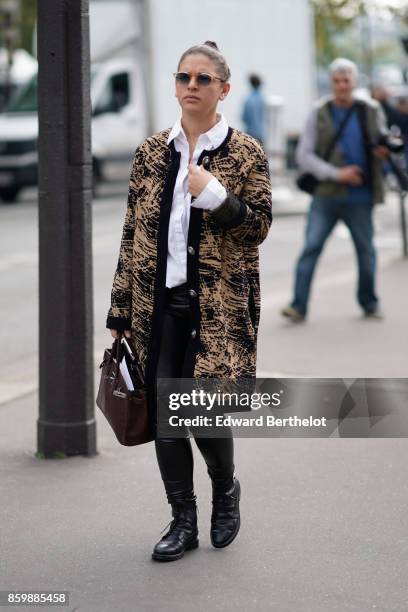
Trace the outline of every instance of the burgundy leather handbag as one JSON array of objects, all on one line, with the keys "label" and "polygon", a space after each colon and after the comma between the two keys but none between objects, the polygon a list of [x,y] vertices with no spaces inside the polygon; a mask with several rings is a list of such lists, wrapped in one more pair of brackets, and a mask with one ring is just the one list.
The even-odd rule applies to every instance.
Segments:
[{"label": "burgundy leather handbag", "polygon": [[[114,341],[111,349],[105,349],[102,363],[100,364],[101,376],[96,402],[112,428],[120,444],[127,446],[133,446],[149,442],[154,439],[154,434],[149,425],[149,415],[146,389],[142,371],[138,363],[135,352],[131,346],[129,339],[120,338]],[[125,345],[128,351],[129,359],[129,372],[135,390],[129,390],[120,370],[120,362],[124,355]]]}]

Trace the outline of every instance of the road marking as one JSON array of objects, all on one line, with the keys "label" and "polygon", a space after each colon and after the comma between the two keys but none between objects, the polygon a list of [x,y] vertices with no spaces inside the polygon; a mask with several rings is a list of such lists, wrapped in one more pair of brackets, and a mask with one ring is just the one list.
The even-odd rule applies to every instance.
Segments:
[{"label": "road marking", "polygon": [[[33,355],[26,358],[23,363],[20,359],[9,365],[5,371],[4,367],[2,374],[3,379],[0,383],[0,405],[4,404],[34,392],[38,390],[38,355]],[[103,358],[104,350],[99,350],[94,352],[94,369],[99,373],[99,366]],[[109,337],[106,343],[109,344]],[[95,380],[98,380],[97,375]]]},{"label": "road marking", "polygon": [[0,383],[0,405],[4,404],[16,399],[32,393],[38,389],[38,384],[36,380],[26,381],[21,380],[13,383]]},{"label": "road marking", "polygon": [[27,252],[12,253],[8,255],[4,256],[0,259],[0,271],[3,272],[13,268],[18,265],[23,265],[38,266],[38,254],[32,251],[32,252],[27,251]]},{"label": "road marking", "polygon": [[[17,266],[38,266],[39,262],[38,252],[33,250],[24,252],[12,253],[5,255],[0,258],[0,272],[5,272],[12,269]],[[118,233],[111,233],[93,237],[93,256],[96,257],[102,255],[111,254],[116,256],[119,252],[120,244],[120,236],[118,239]]]}]

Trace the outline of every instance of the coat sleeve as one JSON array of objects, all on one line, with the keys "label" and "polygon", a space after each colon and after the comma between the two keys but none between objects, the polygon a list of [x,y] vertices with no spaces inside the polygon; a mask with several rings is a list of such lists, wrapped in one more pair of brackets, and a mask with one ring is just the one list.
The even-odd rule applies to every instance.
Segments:
[{"label": "coat sleeve", "polygon": [[268,162],[264,152],[260,146],[256,153],[256,157],[252,165],[251,170],[239,197],[230,192],[222,204],[211,213],[216,222],[224,229],[229,231],[232,236],[238,241],[258,245],[264,241],[268,233],[272,220],[272,202],[271,185]]},{"label": "coat sleeve", "polygon": [[123,331],[131,328],[132,277],[133,243],[135,228],[135,209],[137,197],[137,188],[140,169],[143,162],[140,147],[135,152],[130,178],[127,204],[127,208],[124,222],[117,266],[114,275],[111,293],[111,304],[109,309],[106,323],[106,327]]}]

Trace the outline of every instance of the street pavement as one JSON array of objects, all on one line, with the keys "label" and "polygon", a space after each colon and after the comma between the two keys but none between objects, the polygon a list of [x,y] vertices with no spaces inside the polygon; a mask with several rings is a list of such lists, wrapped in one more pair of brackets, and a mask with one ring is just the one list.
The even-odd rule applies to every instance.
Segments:
[{"label": "street pavement", "polygon": [[[98,455],[49,460],[36,458],[38,307],[37,211],[34,192],[27,192],[16,206],[0,206],[2,234],[0,249],[2,336],[0,396],[0,490],[2,509],[0,589],[69,590],[69,610],[104,611],[276,610],[280,612],[405,612],[408,608],[408,522],[407,445],[404,439],[288,439],[236,439],[235,465],[242,487],[242,529],[236,541],[224,550],[212,549],[209,537],[210,485],[203,461],[194,443],[196,489],[199,505],[200,547],[177,562],[161,565],[150,560],[150,553],[170,517],[152,443],[134,448],[120,447],[97,408]],[[407,378],[407,260],[402,260],[396,197],[376,212],[376,242],[378,250],[378,285],[385,317],[384,321],[363,321],[355,300],[355,260],[349,237],[342,225],[335,230],[317,270],[308,321],[301,325],[291,325],[280,317],[279,309],[289,301],[293,276],[293,267],[301,244],[307,200],[278,181],[274,220],[269,237],[261,248],[262,310],[258,349],[259,376]],[[98,365],[104,347],[111,344],[105,321],[126,201],[123,183],[119,180],[103,186],[94,204],[95,386],[98,382]],[[405,400],[396,382],[395,393]]]},{"label": "street pavement", "polygon": [[161,565],[150,560],[151,551],[170,517],[154,454],[153,443],[133,448],[121,447],[97,412],[98,456],[45,460],[34,457],[37,408],[37,394],[0,406],[2,528],[0,589],[68,590],[70,594],[69,610],[92,612],[198,611],[275,610],[279,612],[403,612],[407,611],[408,527],[407,445],[405,439],[236,439],[235,465],[242,487],[242,528],[235,542],[223,550],[212,549],[209,536],[210,512],[210,482],[194,442],[195,484],[199,507],[200,546],[179,561]]}]

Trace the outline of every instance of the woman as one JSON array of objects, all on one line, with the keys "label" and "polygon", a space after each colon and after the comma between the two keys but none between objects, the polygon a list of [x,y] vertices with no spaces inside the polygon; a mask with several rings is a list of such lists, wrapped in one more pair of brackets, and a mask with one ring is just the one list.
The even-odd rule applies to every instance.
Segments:
[{"label": "woman", "polygon": [[[128,203],[118,263],[114,278],[107,326],[115,339],[122,333],[133,339],[147,382],[153,427],[157,427],[155,382],[159,378],[254,377],[256,369],[256,340],[260,310],[258,246],[266,237],[271,223],[271,191],[267,161],[261,147],[253,138],[230,127],[223,115],[217,113],[217,103],[228,96],[230,72],[225,59],[213,42],[189,48],[181,57],[175,77],[175,94],[181,107],[181,117],[174,126],[147,139],[136,150],[130,181]],[[197,511],[193,485],[193,456],[189,437],[168,438],[155,436],[155,445],[158,462],[173,517],[169,530],[155,546],[152,556],[154,560],[165,561],[180,559],[185,551],[198,546]],[[233,439],[230,432],[227,438],[194,438],[205,460],[212,483],[213,501],[211,524],[211,542],[217,549],[229,545],[237,535],[240,525],[240,484],[234,473]]]}]

